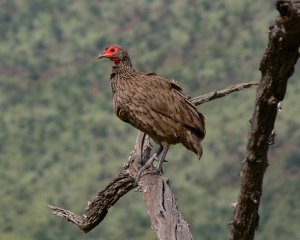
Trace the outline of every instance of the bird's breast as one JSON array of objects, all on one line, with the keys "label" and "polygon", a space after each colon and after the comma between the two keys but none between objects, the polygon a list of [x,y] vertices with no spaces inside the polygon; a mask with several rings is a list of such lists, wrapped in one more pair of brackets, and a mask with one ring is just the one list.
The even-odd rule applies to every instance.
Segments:
[{"label": "bird's breast", "polygon": [[133,87],[131,83],[128,79],[124,78],[117,77],[117,78],[112,79],[111,84],[113,95],[113,107],[116,114],[120,119],[126,122],[128,122],[130,112],[129,108],[131,103],[134,96],[134,91]]}]

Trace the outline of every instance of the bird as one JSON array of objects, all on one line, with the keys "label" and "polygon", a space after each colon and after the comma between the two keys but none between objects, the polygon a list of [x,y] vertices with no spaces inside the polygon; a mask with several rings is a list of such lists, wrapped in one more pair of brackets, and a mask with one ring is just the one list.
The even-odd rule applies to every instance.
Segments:
[{"label": "bird", "polygon": [[107,58],[114,62],[110,79],[112,93],[113,107],[117,117],[146,134],[155,142],[159,145],[159,150],[151,157],[152,161],[147,161],[152,164],[153,160],[157,157],[159,161],[157,169],[158,173],[162,171],[162,166],[170,145],[180,143],[197,155],[200,160],[203,152],[201,143],[204,138],[206,133],[205,126],[205,119],[202,113],[198,112],[195,106],[183,92],[182,88],[174,80],[170,80],[153,73],[142,72],[134,69],[128,53],[125,49],[118,45],[112,44],[107,47],[98,57],[98,59]]}]

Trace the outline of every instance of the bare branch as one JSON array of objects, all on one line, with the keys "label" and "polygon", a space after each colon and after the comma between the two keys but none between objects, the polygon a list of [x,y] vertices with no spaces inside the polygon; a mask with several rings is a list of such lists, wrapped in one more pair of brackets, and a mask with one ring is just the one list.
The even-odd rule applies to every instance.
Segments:
[{"label": "bare branch", "polygon": [[299,0],[295,1],[289,0],[277,0],[277,7],[281,15],[277,20],[275,25],[270,28],[269,35],[269,43],[261,62],[260,69],[262,73],[262,78],[257,89],[257,96],[253,115],[251,121],[251,127],[249,134],[244,168],[241,174],[241,187],[236,209],[232,223],[231,240],[250,240],[254,239],[255,231],[257,229],[259,222],[258,210],[262,193],[262,186],[264,174],[268,165],[267,153],[277,113],[279,101],[283,100],[285,95],[288,79],[293,74],[295,65],[299,57],[300,35],[300,4]]},{"label": "bare branch", "polygon": [[222,90],[215,91],[196,97],[191,99],[192,102],[197,106],[204,103],[214,100],[218,98],[224,97],[234,92],[235,92],[251,87],[255,85],[258,85],[258,82],[251,82],[247,83],[241,83],[233,85],[230,86]]},{"label": "bare branch", "polygon": [[57,216],[61,217],[73,223],[78,226],[82,229],[84,228],[80,227],[85,225],[85,218],[82,216],[77,215],[72,212],[68,210],[63,209],[58,207],[53,206],[49,204],[48,203],[48,207],[54,211],[51,213]]},{"label": "bare branch", "polygon": [[115,204],[121,197],[131,190],[137,186],[135,179],[131,176],[124,170],[103,190],[99,192],[94,200],[90,203],[88,203],[87,209],[87,215],[86,217],[78,215],[68,210],[63,209],[55,206],[48,205],[49,208],[53,210],[52,214],[63,218],[73,223],[85,232],[88,232],[98,225],[105,217],[107,213],[109,208]]}]

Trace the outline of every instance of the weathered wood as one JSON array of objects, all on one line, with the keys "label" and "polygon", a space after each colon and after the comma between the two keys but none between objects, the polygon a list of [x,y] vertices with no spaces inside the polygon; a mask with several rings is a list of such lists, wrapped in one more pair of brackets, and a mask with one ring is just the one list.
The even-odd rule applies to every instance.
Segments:
[{"label": "weathered wood", "polygon": [[57,216],[61,217],[73,223],[85,232],[88,232],[94,228],[104,219],[108,212],[108,209],[112,206],[124,195],[138,185],[133,178],[124,170],[103,190],[98,193],[96,197],[92,202],[87,205],[86,209],[87,213],[81,216],[74,213],[68,210],[57,207],[50,205],[47,206],[53,210],[53,214]]},{"label": "weathered wood", "polygon": [[281,15],[277,19],[275,25],[270,28],[269,33],[269,43],[261,62],[260,68],[262,75],[261,80],[257,89],[257,96],[253,115],[251,121],[251,128],[249,132],[246,155],[244,167],[241,174],[241,188],[232,224],[231,240],[252,240],[259,223],[259,216],[258,212],[262,191],[263,178],[268,164],[268,160],[267,156],[270,137],[272,133],[277,113],[278,103],[283,100],[286,92],[287,82],[289,78],[294,72],[294,66],[299,58],[300,34],[300,6],[299,1],[277,1],[277,8]]},{"label": "weathered wood", "polygon": [[158,239],[165,240],[189,240],[193,239],[189,226],[180,211],[174,195],[170,187],[170,183],[168,179],[161,175],[145,175],[141,182],[141,188],[144,195],[144,199],[146,203],[147,211],[151,219],[152,228],[156,233]]}]

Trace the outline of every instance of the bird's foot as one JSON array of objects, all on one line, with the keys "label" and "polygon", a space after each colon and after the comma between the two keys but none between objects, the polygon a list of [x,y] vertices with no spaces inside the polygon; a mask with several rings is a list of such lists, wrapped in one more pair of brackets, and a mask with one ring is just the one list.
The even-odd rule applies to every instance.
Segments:
[{"label": "bird's foot", "polygon": [[137,175],[136,179],[134,180],[138,183],[140,179],[144,176],[148,174],[155,175],[161,174],[162,172],[162,170],[155,167],[145,169],[144,167],[142,168],[141,168]]},{"label": "bird's foot", "polygon": [[141,167],[138,173],[136,178],[136,182],[138,182],[142,176],[146,174],[145,170],[151,167],[153,162],[157,159],[157,153],[154,153],[151,157],[146,163],[143,167]]},{"label": "bird's foot", "polygon": [[[162,173],[162,166],[164,161],[166,161],[165,158],[165,156],[168,150],[169,146],[168,146],[164,148],[161,146],[158,151],[151,156],[151,157],[146,163],[139,171],[136,178],[136,182],[138,183],[142,176],[143,176],[146,174],[150,174],[154,175]],[[158,167],[156,168],[154,168],[152,164],[156,160],[158,156],[160,156],[159,159]],[[148,171],[144,171],[148,169],[150,170]]]},{"label": "bird's foot", "polygon": [[148,172],[146,173],[148,174],[157,175],[163,173],[162,169],[156,168],[156,167],[152,169]]}]

